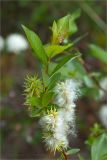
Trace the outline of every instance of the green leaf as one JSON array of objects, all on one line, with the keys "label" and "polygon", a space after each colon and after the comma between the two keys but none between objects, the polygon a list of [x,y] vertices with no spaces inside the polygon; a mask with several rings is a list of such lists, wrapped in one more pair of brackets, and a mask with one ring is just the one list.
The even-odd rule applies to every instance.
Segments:
[{"label": "green leaf", "polygon": [[57,63],[55,62],[50,61],[52,62],[49,63],[48,70],[49,75],[51,75],[52,72],[57,65]]},{"label": "green leaf", "polygon": [[29,97],[27,101],[27,103],[31,106],[40,106],[41,105],[41,101],[40,98],[36,97],[32,96],[34,97]]},{"label": "green leaf", "polygon": [[86,97],[86,96],[90,98],[91,99],[93,99],[98,100],[99,98],[99,89],[95,87],[89,87],[91,88],[87,87],[83,87],[85,88],[81,89],[82,93],[82,95]]},{"label": "green leaf", "polygon": [[71,63],[67,63],[67,66],[71,75],[72,75],[72,71],[73,72],[75,73],[75,77],[78,79],[78,78],[83,81],[84,81],[84,82],[87,87],[91,87],[91,89],[94,85],[94,84],[93,80],[89,77],[91,76],[88,76],[86,71],[83,65],[80,61],[75,60]]},{"label": "green leaf", "polygon": [[54,21],[52,27],[52,33],[53,31],[52,40],[52,44],[57,44],[58,38],[58,30],[56,21]]},{"label": "green leaf", "polygon": [[60,45],[51,45],[45,46],[45,52],[46,52],[48,57],[52,58],[57,55],[61,53],[65,50],[71,47],[72,45],[73,47],[73,44],[70,44],[62,46]]},{"label": "green leaf", "polygon": [[40,116],[43,109],[42,108],[38,108],[34,106],[33,106],[28,109],[30,117],[39,117]]},{"label": "green leaf", "polygon": [[49,80],[50,82],[47,88],[47,90],[49,90],[53,89],[57,82],[60,78],[61,74],[59,73],[55,73],[55,74],[51,76]]},{"label": "green leaf", "polygon": [[29,105],[28,110],[30,118],[31,117],[37,117],[41,115],[41,111],[43,110],[41,106],[41,99],[33,96],[34,97],[29,97],[27,101],[28,105]]},{"label": "green leaf", "polygon": [[69,26],[70,30],[69,28],[70,35],[71,35],[77,32],[78,30],[76,23],[72,20],[70,22],[70,28]]},{"label": "green leaf", "polygon": [[88,75],[84,75],[83,79],[86,86],[91,88],[92,87],[94,86],[93,81]]},{"label": "green leaf", "polygon": [[105,154],[99,158],[101,159],[99,160],[107,160],[107,153]]},{"label": "green leaf", "polygon": [[70,15],[66,15],[68,16],[65,16],[59,19],[57,23],[58,29],[60,32],[61,33],[62,31],[62,34],[67,34],[67,32],[69,28],[69,21]]},{"label": "green leaf", "polygon": [[74,54],[65,56],[60,60],[58,64],[55,68],[51,74],[52,75],[65,65],[67,62],[72,60],[80,56],[80,53],[76,53],[74,56]]},{"label": "green leaf", "polygon": [[67,151],[66,154],[69,155],[75,154],[79,152],[81,150],[79,149],[71,149]]},{"label": "green leaf", "polygon": [[74,20],[80,17],[81,13],[81,10],[79,9],[77,10],[71,14],[72,19]]},{"label": "green leaf", "polygon": [[101,135],[102,136],[97,137],[95,141],[93,142],[91,150],[91,154],[92,160],[101,160],[101,158],[105,156],[106,158],[107,152],[107,134],[105,133]]},{"label": "green leaf", "polygon": [[73,13],[70,17],[69,22],[69,34],[75,34],[73,33],[77,32],[78,29],[76,24],[75,21],[80,15],[81,11],[80,13],[80,10],[77,10],[77,11]]},{"label": "green leaf", "polygon": [[[57,24],[54,20],[52,28],[53,35],[52,38],[52,44],[59,44],[59,43],[63,42],[63,40],[67,39],[69,36],[77,31],[77,26],[75,22],[75,18],[76,20],[80,15],[80,10],[77,10],[77,11],[72,14],[73,15],[68,14],[68,15],[61,18],[57,21]],[[60,41],[60,39],[62,39],[61,42]]]},{"label": "green leaf", "polygon": [[59,44],[60,42],[60,38],[63,39],[67,38],[69,35],[68,31],[69,33],[69,19],[70,15],[67,15],[67,16],[60,18],[57,22],[57,24],[54,20],[52,28],[53,35],[52,38],[52,44]]},{"label": "green leaf", "polygon": [[104,51],[103,49],[96,45],[92,44],[90,46],[89,44],[90,52],[89,53],[96,58],[103,62],[103,63],[107,64],[107,51]]},{"label": "green leaf", "polygon": [[53,92],[47,92],[43,94],[42,99],[42,106],[47,106],[49,104],[53,97]]},{"label": "green leaf", "polygon": [[47,56],[44,49],[41,41],[37,34],[32,31],[23,25],[22,26],[23,30],[24,30],[28,40],[32,49],[33,49],[34,53],[34,55],[36,55],[40,61],[44,64],[47,64]]}]

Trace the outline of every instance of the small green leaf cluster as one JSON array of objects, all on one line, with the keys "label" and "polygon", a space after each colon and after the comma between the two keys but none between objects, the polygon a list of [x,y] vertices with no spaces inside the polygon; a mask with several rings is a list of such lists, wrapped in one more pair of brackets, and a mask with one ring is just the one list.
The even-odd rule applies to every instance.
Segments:
[{"label": "small green leaf cluster", "polygon": [[[91,132],[86,142],[86,144],[88,144],[90,150],[91,160],[107,160],[107,134],[106,130],[103,129],[99,124],[95,123],[93,127],[91,128]],[[85,160],[85,158],[80,155],[78,155],[79,160]]]},{"label": "small green leaf cluster", "polygon": [[79,17],[80,15],[80,10],[78,10],[73,14],[71,15],[69,14],[66,16],[60,19],[56,22],[56,21],[53,22],[52,29],[51,27],[53,34],[52,32],[53,36],[52,34],[52,41],[51,39],[52,44],[60,44],[67,43],[69,36],[73,34],[77,31],[77,27],[75,23],[75,19]]}]

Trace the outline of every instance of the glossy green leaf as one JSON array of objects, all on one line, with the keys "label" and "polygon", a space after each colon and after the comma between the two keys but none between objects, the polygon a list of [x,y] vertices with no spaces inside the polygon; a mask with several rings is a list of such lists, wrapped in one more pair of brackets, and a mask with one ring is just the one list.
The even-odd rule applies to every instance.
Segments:
[{"label": "glossy green leaf", "polygon": [[62,46],[60,45],[49,45],[45,46],[45,52],[46,52],[48,57],[52,58],[57,55],[61,53],[65,50],[66,50],[72,46],[73,46],[73,44],[70,44]]},{"label": "glossy green leaf", "polygon": [[40,61],[44,64],[47,64],[47,56],[44,49],[41,41],[37,34],[32,31],[23,25],[22,26],[23,30],[24,30],[28,40],[32,49],[33,49],[34,53],[34,55],[36,55]]},{"label": "glossy green leaf", "polygon": [[56,72],[67,63],[67,62],[72,60],[80,56],[80,53],[78,53],[74,54],[65,56],[60,60],[58,64],[53,71],[51,75],[52,75]]},{"label": "glossy green leaf", "polygon": [[91,150],[91,154],[92,160],[101,160],[102,157],[106,156],[107,152],[107,134],[105,133],[101,135],[102,136],[97,137],[95,141],[93,142]]},{"label": "glossy green leaf", "polygon": [[107,64],[107,51],[104,50],[98,46],[93,44],[91,44],[90,46],[89,44],[90,52],[89,53],[93,56],[101,61],[106,64]]},{"label": "glossy green leaf", "polygon": [[81,150],[79,149],[71,149],[67,151],[66,154],[68,155],[72,155],[77,153]]}]

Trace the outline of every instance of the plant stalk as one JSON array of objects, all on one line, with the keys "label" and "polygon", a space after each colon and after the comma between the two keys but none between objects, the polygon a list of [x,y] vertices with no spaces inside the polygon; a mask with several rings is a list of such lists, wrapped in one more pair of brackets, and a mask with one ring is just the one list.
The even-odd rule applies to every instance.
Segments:
[{"label": "plant stalk", "polygon": [[63,154],[65,160],[68,160],[67,156],[64,150],[62,150],[62,154]]}]

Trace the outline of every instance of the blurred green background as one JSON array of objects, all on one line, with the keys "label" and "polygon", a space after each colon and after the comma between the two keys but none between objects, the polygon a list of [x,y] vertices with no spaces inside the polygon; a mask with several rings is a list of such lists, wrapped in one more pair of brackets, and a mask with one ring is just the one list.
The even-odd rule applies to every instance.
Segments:
[{"label": "blurred green background", "polygon": [[[53,20],[56,20],[61,17],[69,13],[71,14],[80,8],[81,12],[81,15],[76,21],[78,27],[78,31],[71,38],[71,40],[75,40],[78,37],[83,35],[87,32],[87,36],[79,42],[78,42],[76,46],[82,54],[84,66],[88,73],[92,73],[95,72],[100,73],[101,78],[97,80],[99,81],[102,77],[107,77],[107,64],[104,59],[106,59],[107,57],[100,57],[99,54],[103,55],[101,51],[98,51],[98,55],[90,54],[89,44],[94,44],[98,46],[104,50],[107,49],[107,44],[106,37],[107,33],[106,18],[106,1],[95,0],[91,1],[86,0],[76,1],[70,0],[72,1],[50,1],[19,0],[11,1],[5,1],[1,0],[1,35],[5,40],[10,34],[17,33],[24,35],[24,33],[20,25],[23,24],[34,31],[39,34],[43,42],[48,42],[51,32],[49,28],[52,24]],[[1,92],[0,99],[0,109],[1,113],[0,118],[1,119],[0,126],[1,133],[0,137],[1,149],[1,159],[52,159],[53,155],[47,152],[43,142],[41,138],[42,136],[41,130],[38,125],[38,121],[33,118],[29,118],[26,108],[24,105],[23,84],[26,74],[30,74],[38,72],[40,67],[38,61],[32,56],[30,48],[23,52],[19,54],[12,53],[7,51],[5,46],[0,55],[0,63],[1,77],[0,88]],[[77,115],[77,125],[78,137],[71,139],[71,146],[76,147],[81,149],[81,154],[87,158],[89,154],[89,151],[84,142],[87,138],[94,123],[97,122],[103,126],[97,113],[102,105],[106,103],[107,105],[107,97],[101,98],[96,97],[96,90],[90,93],[88,89],[88,92],[85,92],[86,96],[82,97],[78,102]],[[77,158],[74,156],[74,160]]]}]

